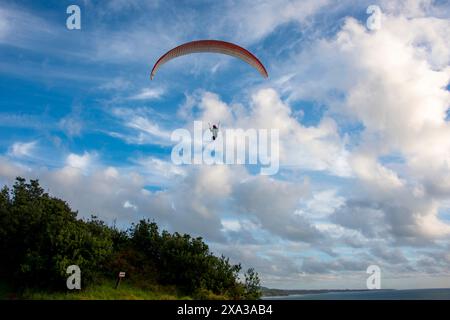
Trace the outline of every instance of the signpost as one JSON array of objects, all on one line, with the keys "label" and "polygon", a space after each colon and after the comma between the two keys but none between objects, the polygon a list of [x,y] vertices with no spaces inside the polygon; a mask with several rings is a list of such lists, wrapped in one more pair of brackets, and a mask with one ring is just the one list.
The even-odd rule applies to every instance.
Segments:
[{"label": "signpost", "polygon": [[119,272],[115,287],[116,290],[120,284],[122,278],[124,278],[126,274],[125,272]]}]

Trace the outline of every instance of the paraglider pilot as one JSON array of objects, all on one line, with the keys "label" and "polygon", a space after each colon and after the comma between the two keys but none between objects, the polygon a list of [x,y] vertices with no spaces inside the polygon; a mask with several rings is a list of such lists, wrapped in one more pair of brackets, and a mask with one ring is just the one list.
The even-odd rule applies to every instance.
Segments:
[{"label": "paraglider pilot", "polygon": [[215,140],[216,140],[216,139],[218,135],[220,123],[220,121],[217,125],[215,124],[213,124],[212,128],[209,122],[208,125],[209,123],[209,130],[211,131],[212,135],[212,139]]}]

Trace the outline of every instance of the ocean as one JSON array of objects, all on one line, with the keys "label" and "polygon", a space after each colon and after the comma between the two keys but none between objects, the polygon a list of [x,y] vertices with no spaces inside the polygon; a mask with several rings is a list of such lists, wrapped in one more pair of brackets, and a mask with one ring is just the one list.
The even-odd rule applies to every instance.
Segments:
[{"label": "ocean", "polygon": [[380,290],[360,291],[338,292],[334,292],[311,294],[292,295],[284,296],[261,297],[264,300],[450,300],[450,288],[444,289],[424,289],[402,290]]}]

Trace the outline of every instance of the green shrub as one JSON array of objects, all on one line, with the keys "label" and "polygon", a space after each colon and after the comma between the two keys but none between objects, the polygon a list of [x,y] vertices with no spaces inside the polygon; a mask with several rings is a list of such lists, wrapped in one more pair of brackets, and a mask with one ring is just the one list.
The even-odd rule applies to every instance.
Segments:
[{"label": "green shrub", "polygon": [[39,185],[37,180],[32,180],[27,184],[23,178],[18,177],[12,191],[5,187],[0,196],[0,255],[7,258],[0,266],[2,275],[6,276],[17,286],[31,286],[60,287],[65,284],[67,267],[73,264],[78,265],[82,270],[82,279],[88,281],[92,279],[99,273],[104,262],[112,253],[112,240],[107,228],[100,221],[96,220],[85,222],[76,219],[76,215],[64,201],[50,197]]},{"label": "green shrub", "polygon": [[28,183],[22,178],[17,178],[12,190],[4,186],[0,193],[0,256],[5,257],[0,264],[0,278],[10,280],[14,287],[47,289],[56,288],[63,291],[67,277],[66,270],[69,265],[78,265],[82,273],[82,288],[106,279],[114,280],[119,271],[125,271],[130,283],[139,284],[140,289],[155,288],[160,284],[166,287],[176,287],[179,291],[204,299],[219,299],[223,298],[244,299],[258,299],[261,295],[258,276],[252,268],[247,272],[245,285],[239,282],[240,264],[232,265],[227,258],[214,256],[200,237],[194,238],[186,234],[160,232],[157,223],[146,220],[141,220],[126,231],[121,231],[107,225],[102,221],[93,216],[88,220],[77,219],[77,212],[72,211],[65,201],[47,195],[36,180],[32,180]]}]

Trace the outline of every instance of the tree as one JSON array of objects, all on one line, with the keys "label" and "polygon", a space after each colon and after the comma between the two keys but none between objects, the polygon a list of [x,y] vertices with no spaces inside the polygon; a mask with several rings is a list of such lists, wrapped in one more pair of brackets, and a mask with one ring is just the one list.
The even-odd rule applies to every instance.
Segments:
[{"label": "tree", "polygon": [[245,276],[245,298],[248,299],[258,299],[261,297],[262,293],[259,276],[257,272],[252,268],[249,268],[246,273]]},{"label": "tree", "polygon": [[67,266],[78,265],[82,271],[82,289],[99,279],[115,277],[118,271],[125,271],[128,278],[138,284],[160,284],[173,286],[188,294],[205,299],[217,298],[256,299],[260,297],[259,278],[252,268],[247,271],[245,285],[239,282],[240,264],[233,265],[228,258],[213,255],[201,237],[192,237],[188,234],[170,233],[164,230],[160,232],[157,223],[143,219],[124,232],[109,226],[93,215],[89,220],[77,219],[77,212],[73,211],[65,201],[49,196],[40,186],[38,180],[32,180],[28,183],[24,178],[17,178],[12,190],[6,187],[0,190],[0,257],[8,257],[0,262],[0,278],[11,281],[12,285],[21,288],[37,287],[41,289],[65,289]]},{"label": "tree", "polygon": [[93,279],[101,269],[112,250],[112,242],[108,228],[95,219],[85,222],[76,218],[77,214],[62,200],[51,197],[40,187],[38,180],[32,180],[28,184],[24,178],[17,178],[12,190],[4,188],[0,195],[0,256],[9,258],[0,264],[0,273],[5,276],[17,286],[61,287],[67,277],[66,270],[68,266],[74,264],[79,266],[83,271],[83,281]]}]

